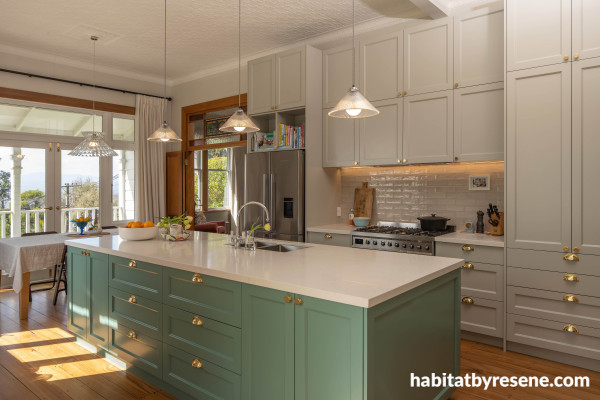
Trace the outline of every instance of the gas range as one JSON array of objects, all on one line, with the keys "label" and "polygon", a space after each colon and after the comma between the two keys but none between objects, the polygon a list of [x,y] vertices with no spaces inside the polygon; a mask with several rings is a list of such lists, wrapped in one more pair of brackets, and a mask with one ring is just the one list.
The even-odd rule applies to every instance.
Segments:
[{"label": "gas range", "polygon": [[413,223],[379,222],[378,225],[357,228],[352,233],[352,247],[377,250],[400,252],[413,254],[434,255],[434,237],[449,233],[454,231],[454,227],[450,226],[444,231],[424,231],[419,228],[419,224]]}]

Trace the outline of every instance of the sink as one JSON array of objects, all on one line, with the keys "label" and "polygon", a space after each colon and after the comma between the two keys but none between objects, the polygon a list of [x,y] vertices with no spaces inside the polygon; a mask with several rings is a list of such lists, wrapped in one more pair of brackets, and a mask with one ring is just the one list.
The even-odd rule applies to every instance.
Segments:
[{"label": "sink", "polygon": [[289,252],[306,248],[306,246],[285,245],[265,242],[256,241],[256,248],[259,250],[265,250],[277,252]]}]

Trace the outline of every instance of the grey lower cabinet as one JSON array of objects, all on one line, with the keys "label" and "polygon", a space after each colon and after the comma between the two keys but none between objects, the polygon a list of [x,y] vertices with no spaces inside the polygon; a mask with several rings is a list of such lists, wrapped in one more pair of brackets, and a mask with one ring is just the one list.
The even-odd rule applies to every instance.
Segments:
[{"label": "grey lower cabinet", "polygon": [[351,247],[352,241],[350,233],[346,234],[323,232],[316,232],[308,231],[307,240],[308,243],[320,244],[347,247]]},{"label": "grey lower cabinet", "polygon": [[504,249],[500,247],[495,247],[478,245],[436,242],[435,256],[461,258],[465,259],[461,274],[461,330],[498,338],[504,338]]}]

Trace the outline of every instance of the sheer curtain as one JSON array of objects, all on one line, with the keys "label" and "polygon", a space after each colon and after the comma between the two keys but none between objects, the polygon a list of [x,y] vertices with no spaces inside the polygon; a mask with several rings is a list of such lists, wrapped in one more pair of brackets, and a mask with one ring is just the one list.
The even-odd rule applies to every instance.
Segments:
[{"label": "sheer curtain", "polygon": [[231,228],[235,233],[237,226],[237,213],[244,201],[245,175],[245,163],[246,147],[233,147],[232,152],[231,179],[230,185],[231,185]]},{"label": "sheer curtain", "polygon": [[166,215],[166,145],[159,142],[150,142],[146,139],[163,123],[163,115],[164,99],[138,95],[136,97],[135,136],[136,149],[135,162],[137,177],[135,182],[137,202],[135,210],[136,215],[135,219],[142,222],[149,220],[156,222],[158,218]]}]

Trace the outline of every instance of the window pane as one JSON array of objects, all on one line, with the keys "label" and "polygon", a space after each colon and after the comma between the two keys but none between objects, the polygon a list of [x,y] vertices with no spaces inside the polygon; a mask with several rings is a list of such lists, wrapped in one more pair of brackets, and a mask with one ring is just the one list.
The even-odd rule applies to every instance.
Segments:
[{"label": "window pane", "polygon": [[91,131],[93,127],[98,131],[102,130],[102,116],[96,115],[92,122],[92,113],[85,113],[61,111],[39,108],[24,106],[17,106],[4,104],[0,104],[0,131],[29,133],[53,135],[77,137],[83,137],[81,132]]},{"label": "window pane", "polygon": [[208,157],[208,208],[230,208],[230,203],[229,195],[230,189],[230,161],[231,148],[220,148],[218,149],[212,149],[207,151]]},{"label": "window pane", "polygon": [[68,155],[68,150],[61,152],[61,205],[60,232],[75,232],[77,229],[74,223],[69,222],[74,218],[83,216],[95,219],[99,211],[99,158],[95,157],[81,157]]},{"label": "window pane", "polygon": [[120,118],[115,117],[113,120],[113,139],[115,140],[133,142],[135,134],[135,124],[134,119],[130,119]]},{"label": "window pane", "polygon": [[113,161],[112,172],[113,176],[112,185],[112,217],[113,221],[126,220],[133,220],[135,211],[134,206],[135,181],[134,168],[134,152],[130,151],[116,150],[119,156],[113,157]]}]

